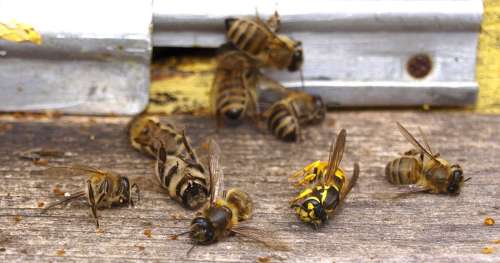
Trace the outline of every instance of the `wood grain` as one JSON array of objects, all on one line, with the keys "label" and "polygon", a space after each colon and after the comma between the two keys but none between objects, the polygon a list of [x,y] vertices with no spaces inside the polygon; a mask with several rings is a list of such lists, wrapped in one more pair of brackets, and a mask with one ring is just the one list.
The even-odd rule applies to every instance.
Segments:
[{"label": "wood grain", "polygon": [[[215,245],[195,248],[187,259],[186,252],[191,246],[185,236],[173,241],[169,237],[186,229],[193,215],[173,201],[155,184],[152,173],[153,161],[129,147],[124,128],[129,118],[96,118],[90,123],[87,118],[65,117],[48,121],[23,121],[0,117],[0,125],[11,124],[0,132],[0,213],[0,261],[25,262],[70,261],[110,261],[129,262],[145,260],[156,262],[255,262],[269,257],[273,262],[500,262],[500,245],[492,242],[500,238],[500,226],[484,226],[484,220],[488,215],[500,222],[500,180],[497,175],[500,170],[500,116],[486,116],[461,112],[397,112],[385,111],[371,112],[345,111],[329,114],[323,125],[305,129],[306,140],[300,144],[283,143],[246,125],[235,128],[225,128],[216,133],[212,119],[192,117],[172,117],[173,121],[184,126],[196,145],[200,145],[211,135],[221,144],[226,187],[238,186],[252,193],[257,208],[250,224],[274,232],[276,237],[286,240],[294,250],[287,252],[274,252],[243,238],[232,237]],[[343,210],[318,231],[301,223],[288,207],[288,201],[298,192],[288,182],[288,175],[312,161],[327,158],[327,148],[332,137],[341,128],[348,129],[347,148],[342,165],[350,173],[355,159],[361,163],[361,175]],[[17,157],[14,153],[36,147],[50,148],[69,152],[66,157],[48,158],[49,164],[81,163],[115,171],[136,180],[141,188],[143,200],[134,208],[115,208],[100,211],[103,233],[98,233],[83,201],[40,214],[39,202],[46,204],[59,198],[52,192],[55,187],[68,192],[80,190],[84,178],[74,175],[59,175],[42,173],[43,167]],[[415,133],[418,125],[428,133],[432,144],[445,157],[462,165],[466,176],[472,177],[458,197],[421,194],[398,200],[385,199],[381,194],[395,190],[382,175],[386,163],[411,146],[400,135],[394,123],[399,120]],[[480,253],[484,246],[492,246],[495,251],[491,254]],[[151,230],[151,237],[146,236],[147,230]]]}]

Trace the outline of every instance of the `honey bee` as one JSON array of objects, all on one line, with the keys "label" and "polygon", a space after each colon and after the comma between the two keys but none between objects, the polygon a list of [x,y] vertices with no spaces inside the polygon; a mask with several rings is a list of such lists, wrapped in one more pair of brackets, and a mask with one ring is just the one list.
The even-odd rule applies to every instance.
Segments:
[{"label": "honey bee", "polygon": [[396,123],[401,133],[415,148],[407,152],[402,156],[388,163],[385,170],[386,177],[389,182],[395,185],[405,185],[405,191],[401,194],[425,192],[440,194],[450,194],[455,195],[459,194],[463,184],[472,178],[464,179],[462,168],[457,164],[450,164],[447,160],[440,158],[440,154],[433,152],[423,132],[419,129],[424,141],[425,147],[420,144],[411,133],[398,122]]},{"label": "honey bee", "polygon": [[138,196],[138,200],[140,200],[139,189],[135,183],[132,185],[127,177],[104,171],[92,167],[76,165],[71,166],[49,167],[46,172],[53,172],[58,170],[69,171],[78,171],[89,175],[85,182],[86,185],[85,190],[74,193],[59,201],[48,204],[41,212],[44,213],[55,206],[73,201],[79,198],[86,197],[92,214],[95,220],[97,228],[99,228],[99,224],[97,212],[97,208],[109,208],[114,205],[121,206],[127,204],[130,206],[134,205],[131,194],[133,187]]},{"label": "honey bee", "polygon": [[253,60],[243,52],[236,49],[227,44],[219,48],[220,51],[217,57],[217,65],[214,79],[212,87],[212,107],[217,120],[218,126],[220,126],[221,115],[228,124],[239,124],[243,118],[249,116],[255,118],[258,112],[256,88],[258,79],[260,73]]},{"label": "honey bee", "polygon": [[[262,77],[260,82],[264,83],[262,89],[262,101],[264,101],[265,91],[269,97],[276,97],[275,101],[262,113],[262,117],[267,123],[268,130],[278,138],[285,141],[300,141],[301,137],[301,126],[308,125],[319,124],[325,119],[326,111],[326,107],[320,96],[315,96],[300,90],[291,90],[284,87],[276,81],[266,77]],[[265,105],[265,103],[261,101],[260,105]]]},{"label": "honey bee", "polygon": [[301,41],[296,41],[285,35],[275,33],[280,29],[280,21],[278,13],[276,13],[269,19],[267,23],[261,20],[257,14],[255,19],[247,18],[228,18],[225,20],[226,34],[227,39],[239,49],[245,52],[250,56],[264,65],[279,69],[287,69],[290,71],[295,71],[300,70],[303,62],[303,53]]},{"label": "honey bee", "polygon": [[156,159],[159,150],[162,145],[168,155],[178,156],[184,159],[191,159],[196,162],[198,162],[198,157],[190,145],[184,131],[179,131],[172,123],[161,123],[157,117],[149,116],[141,114],[132,119],[128,126],[129,139],[132,147],[139,151],[147,154]]},{"label": "honey bee", "polygon": [[184,130],[180,131],[171,123],[161,124],[158,119],[150,116],[143,115],[137,117],[132,120],[129,126],[129,135],[132,146],[138,150],[156,158],[155,167],[155,177],[162,188],[166,189],[170,197],[190,209],[196,209],[206,202],[208,195],[208,189],[205,169],[185,133]]},{"label": "honey bee", "polygon": [[337,140],[334,148],[334,142],[331,143],[328,163],[321,161],[317,161],[310,164],[301,170],[295,173],[292,177],[299,179],[294,186],[306,186],[291,202],[291,207],[295,209],[296,214],[301,221],[312,224],[316,229],[328,220],[329,215],[339,210],[347,195],[355,185],[359,176],[359,167],[358,162],[354,164],[353,176],[349,179],[346,178],[344,170],[339,167],[343,154],[345,146],[346,132],[343,128],[337,137]]},{"label": "honey bee", "polygon": [[220,167],[220,149],[218,145],[214,140],[210,140],[209,145],[210,200],[201,212],[197,213],[196,217],[192,220],[188,231],[174,236],[176,238],[181,235],[189,234],[190,239],[194,244],[188,253],[197,245],[208,245],[222,240],[233,234],[238,234],[258,241],[269,247],[279,250],[286,250],[287,246],[279,240],[260,230],[250,227],[241,225],[240,222],[250,219],[252,215],[254,206],[251,197],[245,192],[239,189],[235,188],[225,191],[223,184],[223,173]]}]

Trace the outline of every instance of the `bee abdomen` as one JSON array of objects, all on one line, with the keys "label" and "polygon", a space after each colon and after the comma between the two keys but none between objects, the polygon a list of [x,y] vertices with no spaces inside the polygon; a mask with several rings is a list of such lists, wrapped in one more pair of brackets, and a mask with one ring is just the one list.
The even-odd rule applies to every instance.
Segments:
[{"label": "bee abdomen", "polygon": [[273,134],[277,137],[283,140],[288,141],[296,141],[298,137],[299,124],[296,119],[290,111],[285,108],[278,105],[272,109],[268,121],[268,127]]},{"label": "bee abdomen", "polygon": [[227,202],[235,207],[237,211],[238,215],[237,214],[238,220],[239,221],[243,221],[248,219],[252,216],[253,210],[253,202],[250,196],[246,192],[242,191],[239,189],[230,189],[227,193],[226,198],[225,198]]},{"label": "bee abdomen", "polygon": [[385,175],[388,181],[393,184],[398,185],[414,184],[419,180],[421,172],[422,166],[420,162],[416,158],[410,157],[402,157],[394,160],[388,163],[385,170]]},{"label": "bee abdomen", "polygon": [[261,52],[266,43],[268,39],[268,35],[264,29],[256,23],[252,21],[243,19],[236,19],[230,26],[227,32],[227,37],[237,48],[241,50],[249,53],[253,55],[256,55]]}]

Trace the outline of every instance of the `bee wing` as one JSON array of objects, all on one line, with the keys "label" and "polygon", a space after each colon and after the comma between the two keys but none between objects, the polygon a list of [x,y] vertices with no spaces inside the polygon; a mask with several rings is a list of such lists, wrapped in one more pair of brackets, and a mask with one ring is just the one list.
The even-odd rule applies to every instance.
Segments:
[{"label": "bee wing", "polygon": [[105,174],[107,173],[103,171],[93,167],[77,164],[72,164],[74,165],[62,166],[49,166],[44,172],[51,174],[56,174],[61,172],[65,172],[65,173],[69,172],[86,173],[92,173]]},{"label": "bee wing", "polygon": [[401,133],[416,149],[420,151],[425,155],[431,159],[436,161],[439,163],[440,163],[430,152],[419,143],[411,133],[398,122],[396,122],[397,125]]},{"label": "bee wing", "polygon": [[342,129],[338,135],[334,145],[334,141],[332,141],[330,148],[330,152],[327,171],[325,175],[322,179],[322,184],[325,185],[331,183],[334,179],[335,173],[338,168],[343,156],[344,148],[345,150],[346,130]]},{"label": "bee wing", "polygon": [[224,189],[223,182],[223,173],[220,167],[220,148],[218,144],[212,139],[210,139],[209,144],[209,172],[210,194],[210,204],[214,204],[217,198],[221,197]]},{"label": "bee wing", "polygon": [[408,197],[410,195],[420,193],[425,193],[429,191],[431,189],[415,184],[412,184],[408,185],[399,185],[398,188],[399,188],[397,191],[388,193],[378,193],[374,195],[379,199],[396,199]]},{"label": "bee wing", "polygon": [[236,234],[237,234],[256,241],[261,243],[267,247],[279,251],[291,251],[287,243],[276,238],[272,232],[266,231],[249,226],[237,225],[230,230]]},{"label": "bee wing", "polygon": [[419,132],[424,142],[424,144],[426,147],[426,148],[433,157],[434,155],[434,154],[429,144],[426,136],[422,129],[419,126],[418,128]]},{"label": "bee wing", "polygon": [[268,18],[267,23],[268,27],[272,30],[271,31],[275,33],[279,31],[281,26],[281,22],[280,17],[277,11],[275,11],[273,15]]}]

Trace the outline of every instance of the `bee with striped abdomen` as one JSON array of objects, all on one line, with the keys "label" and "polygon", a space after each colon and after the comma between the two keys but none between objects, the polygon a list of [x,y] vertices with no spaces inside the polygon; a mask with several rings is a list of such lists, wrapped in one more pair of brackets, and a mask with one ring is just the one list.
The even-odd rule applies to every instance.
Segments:
[{"label": "bee with striped abdomen", "polygon": [[287,69],[290,71],[300,70],[303,62],[303,54],[301,42],[293,40],[285,35],[275,33],[279,30],[280,24],[279,16],[276,11],[274,15],[269,19],[267,23],[261,20],[257,15],[255,19],[247,18],[228,18],[225,20],[226,34],[228,41],[235,45],[238,49],[245,52],[250,56],[266,66],[272,67],[278,69]]},{"label": "bee with striped abdomen", "polygon": [[415,148],[407,152],[401,157],[395,159],[387,164],[385,171],[386,178],[391,184],[404,186],[406,191],[401,194],[424,192],[447,194],[459,194],[464,182],[470,180],[470,177],[464,180],[462,168],[457,164],[451,164],[445,159],[439,158],[440,153],[433,153],[423,132],[419,129],[424,141],[425,147],[417,141],[413,135],[397,121],[397,125],[401,133]]},{"label": "bee with striped abdomen", "polygon": [[205,169],[186,135],[184,131],[179,131],[172,123],[161,124],[158,119],[145,115],[134,118],[129,126],[129,134],[131,143],[133,147],[156,158],[155,169],[155,176],[161,187],[167,190],[169,196],[187,208],[192,209],[197,209],[206,202],[208,195],[208,189]]},{"label": "bee with striped abdomen", "polygon": [[256,89],[258,78],[260,74],[253,60],[243,52],[236,49],[229,44],[225,44],[219,48],[219,53],[217,57],[217,64],[212,89],[212,109],[215,114],[219,127],[220,125],[221,117],[224,118],[225,122],[231,124],[239,124],[244,117],[251,117],[255,118],[258,112],[257,105],[257,98]]},{"label": "bee with striped abdomen", "polygon": [[132,190],[134,187],[140,201],[139,188],[135,183],[132,185],[127,177],[104,171],[94,168],[85,166],[76,165],[72,166],[50,167],[45,172],[66,171],[78,171],[89,175],[85,182],[86,186],[84,191],[76,192],[61,200],[47,205],[42,211],[42,213],[58,205],[66,203],[75,200],[79,198],[86,197],[92,214],[95,219],[97,228],[99,228],[99,224],[97,212],[97,208],[109,208],[114,205],[118,205],[119,206],[127,204],[130,206],[134,205],[131,195]]},{"label": "bee with striped abdomen", "polygon": [[[157,159],[155,166],[155,175],[162,188],[166,189],[170,197],[180,203],[185,207],[191,209],[196,209],[203,205],[207,200],[209,192],[208,187],[208,183],[205,168],[197,159],[186,159],[178,155],[169,155],[165,149],[165,147],[160,147],[158,152]],[[191,149],[191,147],[186,139],[183,144],[186,149]]]},{"label": "bee with striped abdomen", "polygon": [[306,186],[291,202],[291,207],[295,209],[296,214],[301,221],[312,224],[316,228],[327,221],[329,215],[338,210],[340,205],[344,202],[347,195],[356,183],[359,176],[359,166],[356,162],[354,166],[353,176],[349,179],[346,178],[344,171],[339,165],[342,159],[345,146],[346,132],[343,128],[337,137],[336,143],[331,143],[328,163],[321,161],[315,161],[293,175],[294,178],[299,178],[295,186]]},{"label": "bee with striped abdomen", "polygon": [[262,116],[267,122],[268,129],[278,138],[285,141],[300,141],[301,137],[301,127],[305,125],[321,123],[325,118],[326,112],[326,107],[321,97],[309,94],[303,91],[297,90],[289,90],[271,79],[267,78],[265,82],[271,86],[267,89],[279,94],[283,97],[275,102],[263,112]]},{"label": "bee with striped abdomen", "polygon": [[235,188],[225,191],[223,185],[223,173],[220,167],[219,161],[220,157],[220,149],[216,142],[211,140],[209,144],[209,163],[210,185],[210,200],[206,206],[191,222],[189,231],[173,236],[176,237],[187,233],[194,245],[188,252],[188,254],[195,245],[208,245],[219,241],[233,234],[238,234],[258,241],[274,249],[287,249],[285,245],[268,234],[262,231],[246,226],[241,226],[240,222],[247,220],[252,217],[253,207],[253,203],[250,197],[247,193]]},{"label": "bee with striped abdomen", "polygon": [[154,158],[156,158],[160,147],[162,144],[169,155],[181,156],[184,158],[190,158],[197,159],[196,155],[191,148],[183,147],[189,145],[189,143],[185,143],[186,138],[183,131],[178,131],[174,125],[170,123],[161,123],[157,117],[149,116],[144,114],[140,114],[132,119],[128,126],[129,139],[132,147],[141,152],[145,153]]}]

